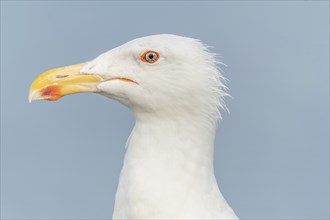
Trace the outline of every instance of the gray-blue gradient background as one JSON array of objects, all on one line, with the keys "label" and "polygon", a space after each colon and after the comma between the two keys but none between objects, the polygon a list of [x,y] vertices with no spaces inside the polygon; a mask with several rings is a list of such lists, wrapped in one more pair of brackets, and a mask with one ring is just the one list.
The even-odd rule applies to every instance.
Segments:
[{"label": "gray-blue gradient background", "polygon": [[239,217],[243,219],[273,218],[298,219],[329,218],[329,1],[261,2],[257,1],[215,2],[90,2],[86,1],[80,2],[1,1],[1,218],[86,219],[111,218],[118,179],[125,151],[124,144],[135,122],[132,113],[125,107],[116,102],[95,94],[79,94],[66,97],[56,102],[36,102],[29,104],[27,99],[29,87],[34,78],[47,69],[87,61],[108,50],[137,37],[160,33],[170,33],[198,38],[213,46],[212,51],[220,53],[228,67],[224,68],[226,76],[229,80],[230,94],[234,97],[226,99],[230,114],[225,113],[217,133],[215,157],[215,169],[220,189]]}]

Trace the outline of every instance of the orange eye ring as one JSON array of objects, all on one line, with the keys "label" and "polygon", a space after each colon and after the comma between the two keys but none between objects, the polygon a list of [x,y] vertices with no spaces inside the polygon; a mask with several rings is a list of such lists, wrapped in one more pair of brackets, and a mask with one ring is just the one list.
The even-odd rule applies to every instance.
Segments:
[{"label": "orange eye ring", "polygon": [[150,50],[149,50],[145,52],[140,56],[140,60],[147,63],[151,63],[150,64],[154,63],[158,60],[160,56],[158,52]]}]

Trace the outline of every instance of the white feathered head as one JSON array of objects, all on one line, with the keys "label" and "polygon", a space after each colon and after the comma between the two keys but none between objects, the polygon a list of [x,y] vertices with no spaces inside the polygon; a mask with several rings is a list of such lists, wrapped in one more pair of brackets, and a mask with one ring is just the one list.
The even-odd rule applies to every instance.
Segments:
[{"label": "white feathered head", "polygon": [[117,100],[131,108],[136,115],[143,114],[154,115],[158,117],[183,117],[187,115],[203,115],[214,120],[220,118],[219,108],[225,108],[224,98],[227,94],[224,79],[219,69],[215,54],[209,52],[208,47],[199,40],[173,35],[164,34],[148,36],[136,39],[103,54],[89,62],[56,69],[45,72],[32,83],[30,91],[30,100],[42,99],[55,100],[65,95],[81,92],[96,92]]}]

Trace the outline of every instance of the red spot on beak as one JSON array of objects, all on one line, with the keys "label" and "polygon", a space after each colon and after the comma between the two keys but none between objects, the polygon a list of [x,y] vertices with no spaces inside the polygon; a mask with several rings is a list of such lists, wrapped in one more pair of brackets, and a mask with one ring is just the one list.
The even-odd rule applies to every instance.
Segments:
[{"label": "red spot on beak", "polygon": [[59,99],[60,97],[61,99],[60,88],[60,87],[56,85],[52,85],[41,89],[41,95],[43,99],[51,101],[55,101]]}]

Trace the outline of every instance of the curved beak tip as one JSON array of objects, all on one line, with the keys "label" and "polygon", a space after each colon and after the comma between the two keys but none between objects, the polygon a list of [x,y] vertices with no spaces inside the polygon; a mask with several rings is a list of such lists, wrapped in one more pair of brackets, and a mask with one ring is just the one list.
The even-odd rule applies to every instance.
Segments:
[{"label": "curved beak tip", "polygon": [[29,103],[31,103],[34,99],[35,101],[34,96],[37,91],[32,91],[30,90],[28,98]]}]

